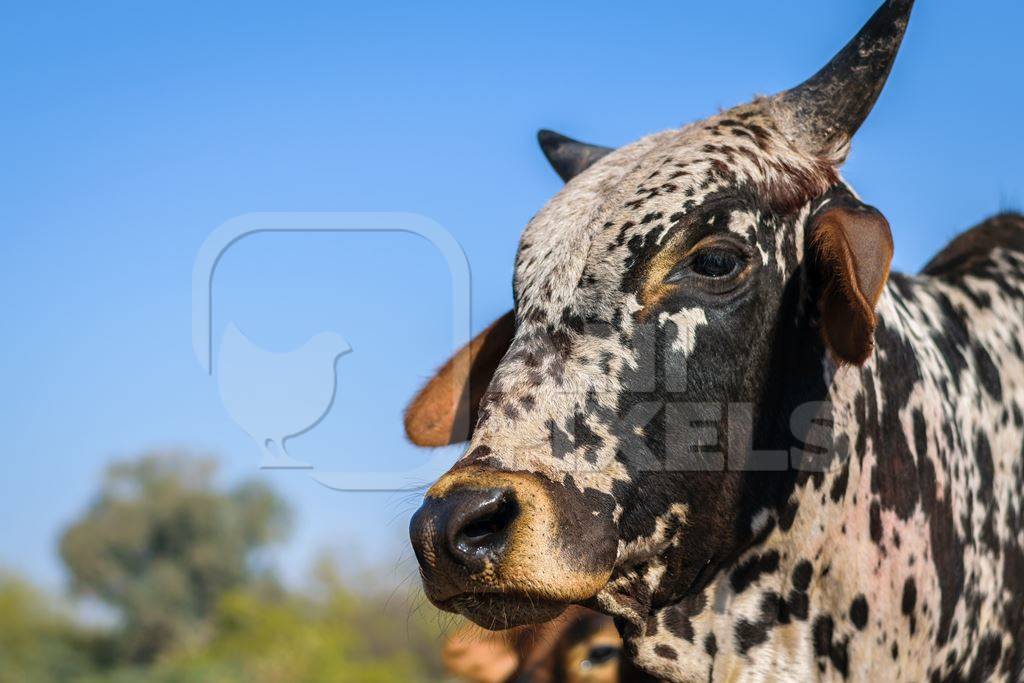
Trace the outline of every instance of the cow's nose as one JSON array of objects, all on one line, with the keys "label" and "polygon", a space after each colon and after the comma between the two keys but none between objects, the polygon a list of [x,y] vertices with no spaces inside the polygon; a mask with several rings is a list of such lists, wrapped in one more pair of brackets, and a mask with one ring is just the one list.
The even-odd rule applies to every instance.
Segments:
[{"label": "cow's nose", "polygon": [[420,563],[436,564],[436,554],[445,554],[447,559],[474,573],[484,569],[485,561],[498,559],[508,543],[510,528],[520,512],[512,489],[494,488],[490,489],[472,489],[451,491],[443,498],[427,498],[411,521],[410,534]]},{"label": "cow's nose", "polygon": [[492,489],[467,492],[451,511],[446,527],[446,541],[452,556],[462,564],[471,564],[482,560],[488,556],[495,557],[503,550],[507,541],[508,531],[519,511],[512,492],[505,489]]}]

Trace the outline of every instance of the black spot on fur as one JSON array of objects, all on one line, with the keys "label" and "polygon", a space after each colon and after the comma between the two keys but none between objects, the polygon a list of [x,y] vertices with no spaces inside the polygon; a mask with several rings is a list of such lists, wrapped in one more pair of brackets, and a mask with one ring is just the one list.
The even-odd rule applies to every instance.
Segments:
[{"label": "black spot on fur", "polygon": [[752,648],[766,641],[767,639],[767,628],[758,622],[751,622],[744,618],[740,618],[735,627],[735,635],[737,648],[741,654],[745,654]]},{"label": "black spot on fur", "polygon": [[809,597],[807,593],[793,590],[789,594],[786,603],[787,614],[797,620],[804,621],[808,618],[809,610]]},{"label": "black spot on fur", "polygon": [[554,456],[561,459],[565,458],[573,450],[572,437],[561,430],[554,420],[548,419],[547,424],[549,435],[549,443]]},{"label": "black spot on fur", "polygon": [[835,668],[844,678],[848,676],[849,662],[848,647],[849,639],[834,641],[834,624],[832,618],[827,615],[820,615],[814,619],[812,627],[812,638],[815,655],[820,658],[827,657]]},{"label": "black spot on fur", "polygon": [[779,620],[782,609],[782,603],[780,597],[777,593],[770,591],[763,594],[760,609],[760,615],[757,621],[750,621],[744,618],[738,620],[735,629],[737,648],[742,655],[754,647],[761,644],[767,640],[769,631]]},{"label": "black spot on fur", "polygon": [[878,501],[872,501],[869,511],[869,529],[871,540],[877,544],[881,542],[882,536],[881,509]]},{"label": "black spot on fur", "polygon": [[655,654],[662,658],[672,660],[676,660],[678,657],[676,650],[670,646],[663,644],[657,644],[654,649]]},{"label": "black spot on fur", "polygon": [[712,632],[707,634],[704,641],[704,647],[705,651],[709,656],[714,657],[717,653],[717,642],[715,634]]},{"label": "black spot on fur", "polygon": [[792,500],[787,502],[783,509],[779,515],[779,529],[784,532],[789,530],[792,527],[799,505],[795,500]]},{"label": "black spot on fur", "polygon": [[994,466],[990,444],[988,438],[982,430],[977,433],[975,448],[975,458],[978,466],[978,470],[980,478],[979,485],[979,496],[982,502],[986,504],[992,502],[992,491],[994,476]]},{"label": "black spot on fur", "polygon": [[779,560],[779,553],[773,550],[763,555],[755,555],[736,567],[730,575],[731,584],[735,593],[741,593],[753,583],[757,581],[762,574],[773,573],[778,570]]},{"label": "black spot on fur", "polygon": [[801,560],[796,566],[792,573],[792,583],[794,588],[799,591],[805,592],[809,586],[813,573],[813,566],[808,560]]},{"label": "black spot on fur", "polygon": [[1002,386],[998,370],[992,360],[990,354],[980,345],[974,345],[974,352],[976,364],[977,375],[986,391],[990,395],[997,401],[1001,401],[1003,395],[1002,390]]},{"label": "black spot on fur", "polygon": [[902,595],[901,606],[901,610],[904,615],[908,615],[912,614],[916,605],[917,594],[916,583],[913,577],[909,577],[905,580]]},{"label": "black spot on fur", "polygon": [[926,457],[927,449],[927,430],[925,420],[923,414],[920,409],[914,409],[912,416],[915,444],[915,448],[918,459]]},{"label": "black spot on fur", "polygon": [[830,493],[831,500],[838,503],[845,495],[847,489],[849,477],[849,462],[844,464],[840,473],[834,480]]},{"label": "black spot on fur", "polygon": [[827,656],[831,644],[834,626],[831,617],[825,615],[821,615],[815,618],[812,627],[812,634],[814,651],[817,656],[822,657]]},{"label": "black spot on fur", "polygon": [[866,626],[869,614],[869,607],[865,596],[860,593],[852,602],[850,608],[850,617],[851,621],[858,630],[863,630]]},{"label": "black spot on fur", "polygon": [[909,576],[905,581],[902,594],[901,605],[901,612],[910,619],[910,631],[913,635],[916,630],[916,617],[914,613],[917,599],[917,592],[915,580]]},{"label": "black spot on fur", "polygon": [[677,637],[692,643],[694,638],[694,631],[690,617],[686,612],[682,604],[677,604],[666,609],[664,619],[664,624],[672,634]]}]

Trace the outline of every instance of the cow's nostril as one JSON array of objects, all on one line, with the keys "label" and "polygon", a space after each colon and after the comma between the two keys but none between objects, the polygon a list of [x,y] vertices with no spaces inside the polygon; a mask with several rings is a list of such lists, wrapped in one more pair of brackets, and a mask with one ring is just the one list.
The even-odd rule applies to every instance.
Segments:
[{"label": "cow's nostril", "polygon": [[468,541],[475,542],[483,540],[492,535],[500,532],[507,528],[516,515],[516,508],[515,501],[509,496],[502,496],[497,503],[497,507],[493,511],[481,510],[481,515],[467,523],[461,530],[461,537]]},{"label": "cow's nostril", "polygon": [[449,521],[449,541],[455,558],[465,564],[474,565],[488,555],[494,556],[502,551],[507,540],[508,530],[519,513],[519,509],[513,494],[510,490],[488,490],[482,491],[466,492],[456,510],[454,510]]}]

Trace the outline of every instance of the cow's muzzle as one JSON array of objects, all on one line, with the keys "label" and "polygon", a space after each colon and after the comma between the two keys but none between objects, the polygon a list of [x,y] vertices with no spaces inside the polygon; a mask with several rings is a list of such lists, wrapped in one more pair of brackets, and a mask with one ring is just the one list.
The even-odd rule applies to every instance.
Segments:
[{"label": "cow's muzzle", "polygon": [[606,584],[614,562],[617,537],[610,528],[610,513],[592,509],[593,501],[537,475],[518,472],[504,472],[468,467],[448,472],[427,493],[423,505],[411,519],[410,534],[428,598],[441,609],[461,613],[486,628],[503,628],[551,619],[571,603],[590,599]]}]

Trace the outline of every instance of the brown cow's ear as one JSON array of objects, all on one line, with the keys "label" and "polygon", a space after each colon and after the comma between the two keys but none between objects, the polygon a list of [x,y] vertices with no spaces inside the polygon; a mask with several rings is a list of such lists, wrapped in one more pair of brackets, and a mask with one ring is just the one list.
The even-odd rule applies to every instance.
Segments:
[{"label": "brown cow's ear", "polygon": [[442,446],[467,441],[476,422],[480,401],[498,365],[511,343],[515,328],[513,311],[509,311],[494,322],[462,348],[442,367],[412,401],[406,410],[404,422],[407,437],[417,446]]},{"label": "brown cow's ear", "polygon": [[511,678],[519,666],[519,658],[508,632],[491,632],[475,626],[466,626],[447,639],[442,650],[442,661],[448,672],[460,680],[470,683],[503,683]]},{"label": "brown cow's ear", "polygon": [[873,351],[876,321],[875,308],[886,283],[893,254],[893,242],[888,222],[880,212],[847,194],[832,197],[814,217],[811,229],[811,255],[822,289],[819,305],[823,340],[838,364],[863,364]]}]

